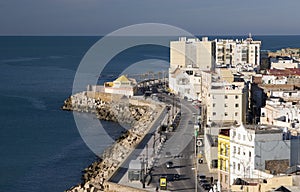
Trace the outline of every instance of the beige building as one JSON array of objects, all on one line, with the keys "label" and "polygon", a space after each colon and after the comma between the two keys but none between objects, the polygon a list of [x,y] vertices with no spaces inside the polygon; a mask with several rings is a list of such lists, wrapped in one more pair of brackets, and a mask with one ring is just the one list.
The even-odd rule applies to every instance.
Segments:
[{"label": "beige building", "polygon": [[203,70],[213,70],[214,68],[214,42],[210,41],[209,41],[207,37],[203,37],[201,42],[198,38],[193,38],[189,39],[185,37],[180,37],[178,41],[171,41],[170,44],[170,68],[174,70],[177,68],[181,68],[188,67],[197,68]]},{"label": "beige building", "polygon": [[279,57],[277,56],[284,57],[291,57],[297,60],[299,60],[300,56],[300,48],[283,48],[285,49],[278,50],[275,52],[268,52],[268,57]]},{"label": "beige building", "polygon": [[243,82],[235,82],[231,83],[223,82],[214,82],[211,86],[209,93],[208,101],[207,106],[207,124],[210,124],[212,122],[235,122],[239,124],[246,123],[246,119],[248,102],[248,92],[247,88]]},{"label": "beige building", "polygon": [[276,191],[282,191],[278,189],[282,186],[284,186],[288,189],[291,189],[291,191],[295,192],[300,190],[299,185],[299,175],[286,175],[284,176],[277,176],[270,178],[263,179],[251,178],[253,179],[248,178],[238,179],[231,187],[231,191],[234,192],[268,192],[273,191],[278,188]]}]

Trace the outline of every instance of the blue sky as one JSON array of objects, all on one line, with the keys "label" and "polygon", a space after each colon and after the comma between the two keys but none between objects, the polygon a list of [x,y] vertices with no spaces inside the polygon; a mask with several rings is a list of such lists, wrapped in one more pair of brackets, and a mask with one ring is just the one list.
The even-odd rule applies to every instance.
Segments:
[{"label": "blue sky", "polygon": [[193,34],[206,35],[244,35],[250,32],[255,35],[300,34],[300,27],[299,23],[300,17],[299,11],[300,5],[300,0],[289,0],[285,1],[279,0],[174,0],[5,0],[0,0],[0,35],[104,35],[113,31],[119,28],[138,23],[154,22],[168,24],[185,29]]}]

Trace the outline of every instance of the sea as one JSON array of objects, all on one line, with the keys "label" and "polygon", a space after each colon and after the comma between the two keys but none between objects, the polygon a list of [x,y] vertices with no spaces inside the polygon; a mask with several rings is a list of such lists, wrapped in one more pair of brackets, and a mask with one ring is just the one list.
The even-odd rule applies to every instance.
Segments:
[{"label": "sea", "polygon": [[[81,182],[82,170],[96,160],[97,156],[91,151],[79,134],[72,112],[60,110],[64,100],[71,95],[74,77],[80,63],[86,53],[101,37],[88,36],[0,36],[0,170],[0,191],[35,192],[55,192],[63,191]],[[162,71],[167,71],[169,63],[169,48],[153,45],[144,45],[130,48],[116,55],[99,75],[98,83],[101,84],[106,81],[110,81],[122,74],[130,74],[134,75]],[[253,36],[254,40],[262,40],[262,50],[275,50],[287,47],[300,47],[300,36]],[[102,121],[110,135],[116,138],[121,134],[122,127],[116,123]],[[224,36],[220,37],[209,37],[209,39],[222,38],[247,38],[242,36]],[[102,150],[112,143],[106,142]],[[167,37],[171,40],[177,40],[177,37]]]}]

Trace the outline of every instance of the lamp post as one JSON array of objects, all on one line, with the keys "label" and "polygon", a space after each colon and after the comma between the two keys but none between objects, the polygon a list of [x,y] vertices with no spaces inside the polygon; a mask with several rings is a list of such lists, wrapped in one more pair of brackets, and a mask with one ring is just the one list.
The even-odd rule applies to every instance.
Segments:
[{"label": "lamp post", "polygon": [[[195,143],[194,141],[195,149],[195,165],[196,163],[195,168],[195,190],[196,192],[198,191],[197,187],[198,188],[197,178],[198,168],[197,153],[197,144],[198,130],[199,129],[195,128],[195,124],[194,122],[194,126],[195,130],[194,128],[194,133]],[[193,116],[194,120],[196,118],[194,113]]]},{"label": "lamp post", "polygon": [[141,179],[140,180],[142,184],[142,187],[145,188],[145,162],[144,153],[143,156],[140,160],[141,164],[141,172],[140,176],[141,174]]}]

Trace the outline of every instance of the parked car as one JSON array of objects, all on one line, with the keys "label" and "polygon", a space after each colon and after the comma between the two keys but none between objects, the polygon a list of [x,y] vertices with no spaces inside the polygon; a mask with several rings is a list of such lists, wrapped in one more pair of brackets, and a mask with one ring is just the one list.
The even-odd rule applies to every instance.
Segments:
[{"label": "parked car", "polygon": [[173,176],[173,180],[179,180],[180,179],[180,175],[178,174],[174,174]]},{"label": "parked car", "polygon": [[208,183],[205,183],[201,184],[202,188],[206,190],[210,190],[211,189],[211,185]]},{"label": "parked car", "polygon": [[198,175],[199,180],[200,180],[203,179],[201,180],[206,179],[206,176],[202,174],[200,175]]},{"label": "parked car", "polygon": [[202,184],[209,183],[207,179],[199,179],[199,183]]},{"label": "parked car", "polygon": [[173,162],[172,161],[168,161],[166,164],[167,169],[168,168],[172,168],[173,166]]}]

